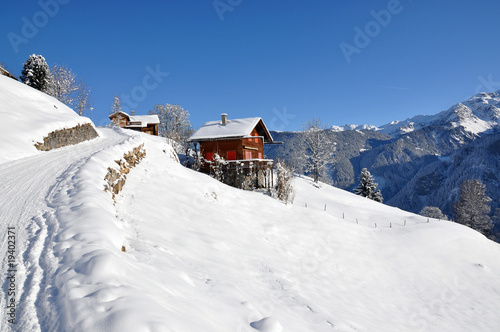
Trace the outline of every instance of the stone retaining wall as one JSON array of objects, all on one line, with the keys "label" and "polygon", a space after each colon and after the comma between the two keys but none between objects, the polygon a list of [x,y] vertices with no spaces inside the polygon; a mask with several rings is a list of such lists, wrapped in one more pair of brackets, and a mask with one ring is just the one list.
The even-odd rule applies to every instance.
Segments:
[{"label": "stone retaining wall", "polygon": [[44,151],[48,151],[53,149],[76,144],[98,137],[98,134],[92,125],[93,124],[83,124],[75,127],[54,131],[48,134],[48,136],[44,138],[43,142],[39,142],[34,145],[39,150]]},{"label": "stone retaining wall", "polygon": [[126,152],[123,157],[119,160],[114,160],[118,167],[108,167],[108,171],[104,179],[106,183],[104,187],[104,191],[111,192],[113,200],[115,200],[115,196],[121,191],[126,181],[126,176],[130,171],[130,169],[138,165],[141,161],[146,155],[146,152],[144,148],[144,143],[132,149],[132,151]]}]

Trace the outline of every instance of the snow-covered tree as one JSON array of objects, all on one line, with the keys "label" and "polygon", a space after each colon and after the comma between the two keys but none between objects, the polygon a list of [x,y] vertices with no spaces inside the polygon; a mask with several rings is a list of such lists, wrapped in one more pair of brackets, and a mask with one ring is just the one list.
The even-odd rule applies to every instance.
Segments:
[{"label": "snow-covered tree", "polygon": [[75,93],[78,89],[76,82],[76,74],[73,73],[72,70],[65,65],[54,65],[50,70],[50,75],[46,91],[47,93],[60,101],[70,107],[72,107],[75,100]]},{"label": "snow-covered tree", "polygon": [[22,74],[20,77],[21,81],[27,85],[41,91],[45,92],[48,86],[50,75],[49,67],[42,55],[31,54],[23,66]]},{"label": "snow-covered tree", "polygon": [[149,110],[149,114],[157,114],[160,120],[159,129],[160,136],[166,137],[170,144],[172,144],[178,153],[182,153],[186,148],[188,144],[187,140],[192,134],[194,132],[189,121],[189,112],[178,105],[174,105],[166,104],[162,105],[156,104],[153,110]]},{"label": "snow-covered tree", "polygon": [[430,206],[426,206],[421,210],[419,214],[422,216],[430,218],[438,219],[443,220],[448,220],[447,216],[443,214],[441,210],[437,207]]},{"label": "snow-covered tree", "polygon": [[489,215],[491,209],[490,204],[492,200],[486,194],[486,186],[480,180],[474,179],[472,180],[466,180],[461,184],[460,189],[459,200],[454,205],[454,213],[455,221],[477,230],[483,234],[489,236],[493,225]]},{"label": "snow-covered tree", "polygon": [[115,96],[113,102],[112,107],[110,111],[110,114],[113,114],[117,112],[122,112],[121,101],[117,94]]},{"label": "snow-covered tree", "polygon": [[276,197],[287,204],[293,201],[293,182],[292,184],[293,176],[293,169],[291,165],[282,160],[278,159],[275,165],[276,169],[277,178],[277,182],[275,192]]},{"label": "snow-covered tree", "polygon": [[326,125],[323,124],[320,119],[312,118],[306,122],[303,128],[303,132],[298,135],[297,139],[294,143],[295,147],[294,150],[296,162],[302,167],[305,173],[313,173],[314,182],[318,183],[319,179],[326,177],[326,171],[329,165],[333,163],[335,146],[327,134]]},{"label": "snow-covered tree", "polygon": [[377,189],[378,184],[374,182],[374,179],[370,172],[365,168],[363,168],[360,174],[358,187],[354,189],[355,194],[364,197],[383,203],[383,199],[381,191]]},{"label": "snow-covered tree", "polygon": [[495,211],[495,213],[493,217],[493,222],[498,223],[500,224],[500,208],[497,208]]},{"label": "snow-covered tree", "polygon": [[81,116],[82,116],[85,110],[90,110],[90,109],[92,105],[90,98],[90,89],[85,83],[81,78],[78,84],[78,88],[75,93],[76,93],[76,97],[74,101],[74,105],[73,107],[76,112]]},{"label": "snow-covered tree", "polygon": [[59,65],[55,64],[50,70],[50,75],[47,87],[45,92],[57,99],[69,107],[74,109],[79,115],[83,115],[83,111],[90,109],[91,105],[90,100],[90,90],[82,79],[77,80],[76,76],[68,66],[64,65]]}]

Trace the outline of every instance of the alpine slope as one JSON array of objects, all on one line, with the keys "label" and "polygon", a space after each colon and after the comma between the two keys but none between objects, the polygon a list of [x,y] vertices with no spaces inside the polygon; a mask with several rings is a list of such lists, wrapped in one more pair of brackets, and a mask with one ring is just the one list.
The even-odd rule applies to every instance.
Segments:
[{"label": "alpine slope", "polygon": [[[208,176],[182,166],[172,148],[163,138],[115,128],[97,128],[100,137],[90,141],[46,152],[39,152],[26,143],[40,139],[39,127],[25,124],[25,132],[7,146],[0,146],[0,155],[10,154],[0,161],[0,210],[1,262],[0,331],[7,331],[266,331],[498,331],[500,324],[500,246],[473,230],[450,221],[429,219],[372,201],[324,184],[316,185],[308,177],[296,177],[294,181],[295,198],[292,204],[285,205],[265,192],[245,191],[227,186]],[[2,106],[8,89],[9,98],[25,94],[30,98],[8,102],[16,108],[0,108],[1,116],[13,122],[1,128],[1,135],[8,135],[13,123],[29,116],[33,112],[53,112],[56,101],[0,77]],[[105,176],[127,152],[143,145],[146,155],[137,166],[128,170],[123,190],[113,197],[105,188]],[[81,120],[68,115],[66,124],[47,120],[46,128],[70,126]],[[14,255],[9,253],[9,236],[15,236]]]}]

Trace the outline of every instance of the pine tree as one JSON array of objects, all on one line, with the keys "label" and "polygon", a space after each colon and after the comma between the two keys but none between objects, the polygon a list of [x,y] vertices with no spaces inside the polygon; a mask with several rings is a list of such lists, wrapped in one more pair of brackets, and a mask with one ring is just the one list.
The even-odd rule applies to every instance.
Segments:
[{"label": "pine tree", "polygon": [[364,167],[361,172],[359,177],[360,181],[358,187],[354,189],[355,194],[374,200],[381,203],[383,202],[383,198],[380,190],[377,189],[378,184],[374,182],[374,179],[370,172]]},{"label": "pine tree", "polygon": [[475,179],[473,180],[466,180],[461,184],[460,189],[459,200],[454,205],[454,209],[455,221],[469,227],[482,233],[483,235],[490,236],[493,224],[489,216],[491,209],[490,204],[492,200],[486,194],[486,185],[479,180]]},{"label": "pine tree", "polygon": [[49,66],[47,64],[44,57],[42,55],[38,55],[32,54],[24,64],[23,70],[20,78],[23,83],[40,91],[45,92],[48,87],[50,76]]}]

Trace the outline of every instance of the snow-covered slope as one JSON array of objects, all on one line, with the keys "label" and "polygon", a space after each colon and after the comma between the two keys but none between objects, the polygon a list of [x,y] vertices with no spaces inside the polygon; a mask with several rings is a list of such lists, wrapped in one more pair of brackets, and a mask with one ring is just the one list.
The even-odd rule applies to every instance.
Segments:
[{"label": "snow-covered slope", "polygon": [[358,125],[332,126],[332,130],[336,131],[353,130],[376,130],[395,137],[423,128],[430,125],[453,128],[461,126],[468,132],[477,135],[494,128],[500,126],[500,91],[492,93],[478,93],[467,100],[461,103],[456,104],[449,109],[434,115],[418,115],[402,121],[393,121],[387,124],[378,127],[371,125]]},{"label": "snow-covered slope", "polygon": [[[100,128],[98,139],[38,154],[27,147],[49,131],[76,124],[66,111],[55,117],[47,108],[60,105],[51,98],[22,86],[14,85],[0,92],[5,100],[2,110],[18,106],[19,113],[5,112],[6,129],[20,121],[23,129],[19,134],[8,128],[10,145],[0,145],[0,155],[8,159],[17,150],[16,160],[0,162],[0,238],[0,262],[4,277],[1,282],[0,307],[0,331],[120,331],[267,331],[496,331],[500,325],[500,246],[469,228],[447,221],[431,220],[368,200],[326,185],[318,188],[307,178],[297,178],[295,203],[287,206],[263,193],[243,191],[222,184],[207,176],[181,166],[172,148],[161,138],[121,129]],[[138,166],[127,170],[125,188],[113,199],[110,193],[104,191],[106,174],[123,155],[143,144],[147,155]],[[32,108],[45,114],[40,124],[14,115],[29,115]]]},{"label": "snow-covered slope", "polygon": [[48,95],[3,75],[0,75],[0,133],[1,137],[0,142],[0,163],[8,160],[12,160],[40,153],[34,146],[35,143],[43,141],[43,138],[53,131],[66,128],[71,128],[81,124],[91,123],[90,119],[78,116],[74,111],[54,98]]},{"label": "snow-covered slope", "polygon": [[[16,169],[33,171],[38,163],[43,165],[66,151],[68,160],[52,175],[38,180],[39,193],[22,216],[14,213],[23,206],[22,193],[33,190],[21,174],[1,192],[0,202],[11,196],[9,213],[1,216],[12,225],[19,225],[18,232],[18,323],[14,326],[1,321],[1,331],[244,331],[495,331],[500,324],[500,246],[466,227],[447,221],[430,220],[368,200],[329,186],[318,188],[307,178],[296,178],[295,183],[296,195],[294,204],[287,206],[263,193],[242,191],[222,184],[207,176],[182,167],[177,161],[171,147],[159,138],[122,130],[100,130],[103,138],[43,155],[17,161],[16,167],[0,168],[0,176],[13,175]],[[114,206],[110,193],[103,192],[105,172],[125,152],[145,142],[146,158],[127,175],[127,181]],[[73,153],[85,145],[95,152]],[[5,296],[1,296],[2,317],[5,317]]]}]

